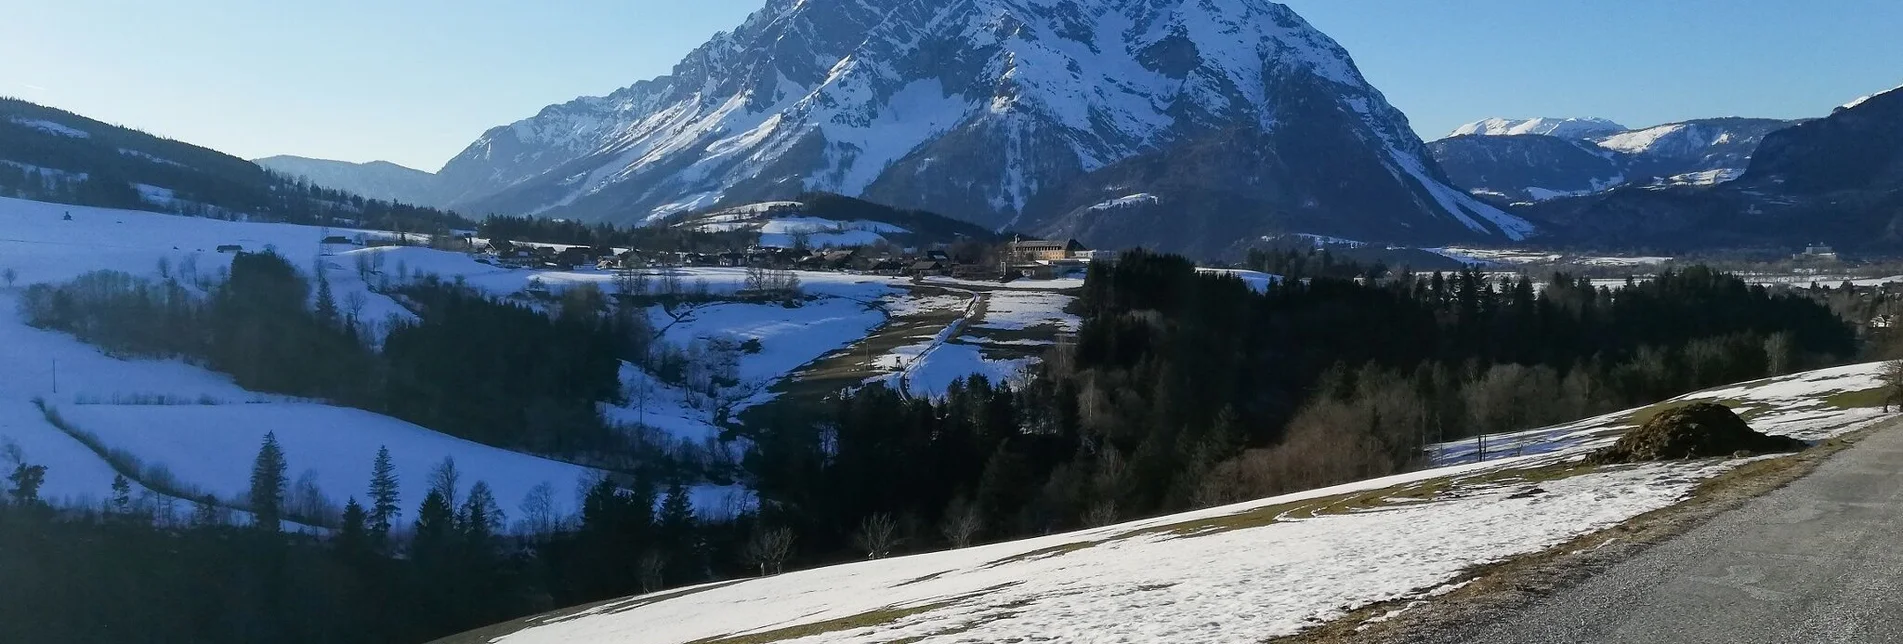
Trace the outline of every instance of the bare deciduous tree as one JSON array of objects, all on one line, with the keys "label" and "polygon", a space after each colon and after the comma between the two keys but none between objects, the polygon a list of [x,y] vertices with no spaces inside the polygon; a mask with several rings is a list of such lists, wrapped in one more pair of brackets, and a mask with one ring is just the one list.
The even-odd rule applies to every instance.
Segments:
[{"label": "bare deciduous tree", "polygon": [[1885,412],[1889,412],[1893,403],[1903,404],[1903,358],[1884,363],[1881,369],[1880,378],[1883,384],[1884,393],[1883,402]]},{"label": "bare deciduous tree", "polygon": [[970,546],[983,527],[983,518],[978,506],[960,498],[954,500],[943,517],[939,531],[953,548],[964,548]]},{"label": "bare deciduous tree", "polygon": [[791,530],[786,528],[756,530],[743,553],[747,564],[758,567],[761,576],[782,573],[785,561],[791,554],[794,536]]},{"label": "bare deciduous tree", "polygon": [[344,307],[347,314],[351,319],[359,319],[368,302],[367,297],[362,291],[352,290],[344,296]]},{"label": "bare deciduous tree", "polygon": [[544,481],[529,491],[519,507],[522,513],[521,531],[527,534],[538,537],[553,534],[561,524],[554,505],[554,488],[549,482]]},{"label": "bare deciduous tree", "polygon": [[887,557],[902,540],[899,535],[899,524],[890,514],[878,513],[869,516],[862,520],[852,539],[855,546],[867,554],[867,559],[878,559]]},{"label": "bare deciduous tree", "polygon": [[639,572],[639,581],[643,593],[651,593],[663,589],[663,577],[668,561],[666,555],[660,552],[651,550],[642,554],[638,562]]},{"label": "bare deciduous tree", "polygon": [[0,279],[4,279],[9,288],[13,287],[18,278],[18,272],[13,268],[9,267],[0,272]]},{"label": "bare deciduous tree", "polygon": [[1092,504],[1083,516],[1083,521],[1086,527],[1101,527],[1114,524],[1118,521],[1119,515],[1116,501],[1106,499]]}]

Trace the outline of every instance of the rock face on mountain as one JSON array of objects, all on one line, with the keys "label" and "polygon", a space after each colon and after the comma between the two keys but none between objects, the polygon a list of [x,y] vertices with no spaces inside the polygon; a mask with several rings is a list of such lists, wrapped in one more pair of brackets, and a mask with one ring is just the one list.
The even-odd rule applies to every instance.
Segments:
[{"label": "rock face on mountain", "polygon": [[1903,253],[1903,88],[1870,98],[1826,117],[1768,133],[1739,179],[1712,186],[1657,186],[1621,188],[1604,194],[1549,201],[1519,211],[1555,230],[1556,238],[1594,245],[1693,250],[1710,248],[1759,249],[1772,253],[1786,252],[1820,240],[1845,250],[1893,256]]},{"label": "rock face on mountain", "polygon": [[258,166],[294,177],[301,177],[316,185],[346,191],[369,198],[419,205],[436,205],[435,177],[430,173],[383,161],[360,163],[281,155],[253,160]]},{"label": "rock face on mountain", "polygon": [[1532,202],[1597,193],[1623,185],[1713,185],[1740,177],[1765,135],[1796,123],[1772,119],[1715,118],[1627,130],[1603,119],[1488,119],[1458,128],[1455,136],[1430,143],[1429,148],[1455,184],[1478,194],[1514,202]]},{"label": "rock face on mountain", "polygon": [[1525,222],[1452,188],[1402,115],[1362,78],[1346,51],[1286,7],[1263,0],[955,0],[927,3],[892,0],[773,0],[734,31],[717,35],[663,76],[615,92],[549,107],[534,117],[489,131],[443,168],[438,178],[447,203],[472,211],[527,212],[624,223],[650,220],[680,211],[829,190],[896,206],[940,212],[994,228],[1078,236],[1099,247],[1144,243],[1192,253],[1221,253],[1248,239],[1295,225],[1311,232],[1395,240],[1518,239],[1534,232]]}]

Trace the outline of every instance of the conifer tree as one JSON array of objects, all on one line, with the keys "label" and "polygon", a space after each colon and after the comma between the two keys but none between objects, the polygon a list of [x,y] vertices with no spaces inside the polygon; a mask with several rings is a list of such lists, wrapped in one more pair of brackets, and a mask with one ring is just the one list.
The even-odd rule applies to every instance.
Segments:
[{"label": "conifer tree", "polygon": [[265,532],[276,532],[280,530],[284,495],[287,484],[286,474],[287,464],[274,432],[268,432],[265,437],[255,460],[250,482],[249,499],[254,516],[254,525]]},{"label": "conifer tree", "polygon": [[472,486],[458,514],[458,527],[468,541],[473,544],[487,544],[503,525],[505,517],[486,482],[479,481]]},{"label": "conifer tree", "polygon": [[340,317],[338,307],[329,282],[319,264],[317,299],[315,306],[315,313],[318,320],[328,328],[335,328],[339,326]]},{"label": "conifer tree", "polygon": [[131,500],[131,494],[129,482],[123,475],[116,474],[111,484],[112,496],[112,511],[119,514],[126,514],[130,512]]},{"label": "conifer tree", "polygon": [[366,525],[367,513],[353,495],[347,502],[342,515],[342,522],[336,541],[339,550],[349,555],[357,555],[369,551],[369,536]]},{"label": "conifer tree", "polygon": [[669,487],[655,522],[657,534],[663,552],[659,553],[666,571],[664,578],[679,584],[691,579],[697,579],[702,573],[699,563],[699,545],[695,536],[697,521],[687,488],[677,481]]},{"label": "conifer tree", "polygon": [[421,561],[442,555],[455,528],[455,512],[440,491],[432,489],[419,507],[412,542],[412,556]]},{"label": "conifer tree", "polygon": [[394,520],[401,515],[399,481],[387,446],[381,446],[375,459],[369,490],[370,505],[367,516],[367,533],[373,543],[380,545],[386,542]]},{"label": "conifer tree", "polygon": [[42,465],[31,465],[24,463],[20,463],[15,466],[14,471],[6,477],[12,485],[10,492],[15,505],[23,507],[34,506],[40,502],[39,495],[39,490],[43,484],[47,467]]}]

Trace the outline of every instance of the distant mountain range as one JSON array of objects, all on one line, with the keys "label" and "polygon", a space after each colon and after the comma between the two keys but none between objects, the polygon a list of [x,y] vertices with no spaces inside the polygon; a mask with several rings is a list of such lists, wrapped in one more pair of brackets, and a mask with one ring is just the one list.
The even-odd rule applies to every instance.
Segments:
[{"label": "distant mountain range", "polygon": [[772,0],[733,31],[719,34],[683,59],[669,75],[639,82],[605,96],[576,99],[486,133],[441,169],[437,202],[468,212],[531,214],[623,223],[655,221],[674,213],[830,191],[900,207],[941,212],[988,228],[1077,237],[1098,248],[1142,245],[1205,256],[1232,253],[1268,233],[1307,232],[1407,242],[1512,241],[1535,232],[1525,221],[1452,187],[1404,116],[1360,75],[1348,53],[1285,6],[1262,0],[971,0],[941,4],[890,0]]},{"label": "distant mountain range", "polygon": [[1607,247],[1641,247],[1672,250],[1733,249],[1779,253],[1815,240],[1851,250],[1893,255],[1903,248],[1903,87],[1840,108],[1825,118],[1801,122],[1766,133],[1737,179],[1713,185],[1667,185],[1633,186],[1585,196],[1550,200],[1518,210],[1547,227],[1558,241]]},{"label": "distant mountain range", "polygon": [[358,194],[368,198],[422,205],[436,205],[439,200],[436,190],[435,176],[431,173],[383,161],[356,163],[283,155],[252,160],[260,166],[287,175],[303,178],[314,184]]},{"label": "distant mountain range", "polygon": [[1604,119],[1488,119],[1460,127],[1450,137],[1427,144],[1454,184],[1498,203],[1538,202],[1563,197],[1588,195],[1627,185],[1709,185],[1740,177],[1762,139],[1769,133],[1798,123],[1773,119],[1717,118],[1680,122],[1633,130]]}]

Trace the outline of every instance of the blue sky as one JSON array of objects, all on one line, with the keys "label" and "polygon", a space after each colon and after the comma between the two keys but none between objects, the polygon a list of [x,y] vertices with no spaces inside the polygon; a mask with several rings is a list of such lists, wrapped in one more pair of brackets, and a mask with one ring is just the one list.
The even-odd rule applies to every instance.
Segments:
[{"label": "blue sky", "polygon": [[[544,105],[609,91],[662,73],[713,32],[735,26],[763,0],[557,0],[326,0],[320,3],[243,0],[62,0],[19,3],[0,26],[0,92],[247,157],[287,154],[364,161],[380,158],[433,171],[486,129],[532,115]],[[1858,0],[1288,0],[1290,5],[1349,49],[1366,75],[1431,140],[1463,122],[1489,116],[1601,116],[1636,126],[1710,116],[1799,117],[1825,115],[1834,105],[1903,83],[1903,1]]]}]

